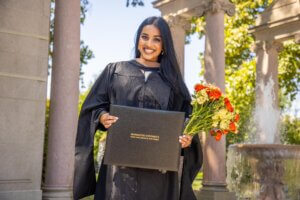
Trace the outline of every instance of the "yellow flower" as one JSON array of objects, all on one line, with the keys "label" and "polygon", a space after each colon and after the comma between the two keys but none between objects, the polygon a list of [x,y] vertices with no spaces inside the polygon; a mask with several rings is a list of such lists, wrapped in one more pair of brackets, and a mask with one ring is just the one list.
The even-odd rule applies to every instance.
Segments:
[{"label": "yellow flower", "polygon": [[228,130],[229,125],[230,121],[231,120],[224,119],[226,120],[222,120],[220,123],[220,128],[224,130]]},{"label": "yellow flower", "polygon": [[197,93],[197,97],[196,100],[198,104],[202,104],[209,100],[209,98],[206,92],[206,90],[202,90]]},{"label": "yellow flower", "polygon": [[216,118],[221,119],[219,120],[226,118],[227,114],[227,110],[223,108],[224,109],[220,109],[220,110],[216,112]]},{"label": "yellow flower", "polygon": [[219,110],[213,115],[212,119],[213,121],[212,125],[213,127],[217,127],[219,125],[221,129],[228,129],[229,124],[232,119],[233,119],[234,115],[226,110],[225,108]]},{"label": "yellow flower", "polygon": [[215,121],[213,121],[212,125],[215,129],[218,125],[219,123],[216,119]]}]

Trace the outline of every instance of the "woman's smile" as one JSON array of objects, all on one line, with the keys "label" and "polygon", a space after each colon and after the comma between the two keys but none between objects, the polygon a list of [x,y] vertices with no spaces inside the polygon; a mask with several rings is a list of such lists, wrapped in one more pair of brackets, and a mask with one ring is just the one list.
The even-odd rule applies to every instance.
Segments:
[{"label": "woman's smile", "polygon": [[143,48],[143,50],[144,50],[146,54],[152,54],[155,50],[148,48]]}]

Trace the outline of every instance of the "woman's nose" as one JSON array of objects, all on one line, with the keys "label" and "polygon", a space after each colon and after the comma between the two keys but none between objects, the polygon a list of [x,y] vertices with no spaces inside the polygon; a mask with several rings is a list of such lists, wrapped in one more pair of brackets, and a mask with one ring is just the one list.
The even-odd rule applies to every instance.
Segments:
[{"label": "woman's nose", "polygon": [[151,41],[149,40],[147,41],[146,41],[145,45],[146,43],[146,47],[151,47]]},{"label": "woman's nose", "polygon": [[154,44],[152,40],[150,39],[146,41],[146,46],[148,47],[152,47]]}]

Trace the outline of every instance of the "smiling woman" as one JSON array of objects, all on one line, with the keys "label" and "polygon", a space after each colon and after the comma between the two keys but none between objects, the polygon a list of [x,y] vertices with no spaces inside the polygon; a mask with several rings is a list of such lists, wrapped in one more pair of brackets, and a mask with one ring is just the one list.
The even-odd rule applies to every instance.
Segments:
[{"label": "smiling woman", "polygon": [[74,186],[74,198],[78,199],[95,193],[96,200],[182,200],[196,200],[191,185],[191,184],[202,164],[202,152],[198,136],[194,137],[184,135],[178,139],[181,145],[184,158],[181,180],[178,173],[169,171],[165,172],[157,170],[115,166],[101,164],[99,173],[99,177],[96,184],[92,153],[93,151],[93,135],[97,129],[106,130],[115,123],[118,123],[118,116],[114,116],[110,115],[109,105],[112,104],[152,109],[178,111],[184,112],[187,119],[191,113],[192,109],[190,102],[191,98],[184,82],[181,76],[175,54],[171,33],[168,25],[164,19],[160,17],[149,17],[142,22],[138,29],[136,38],[135,51],[135,59],[128,61],[117,62],[108,64],[93,86],[82,107],[79,118],[76,144]]}]

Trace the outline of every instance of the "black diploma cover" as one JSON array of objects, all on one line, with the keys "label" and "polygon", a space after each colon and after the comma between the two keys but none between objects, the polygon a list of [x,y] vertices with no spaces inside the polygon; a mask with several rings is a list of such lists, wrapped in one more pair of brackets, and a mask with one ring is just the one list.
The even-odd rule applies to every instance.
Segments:
[{"label": "black diploma cover", "polygon": [[110,105],[110,115],[117,116],[119,119],[108,129],[108,133],[104,158],[104,164],[121,166],[163,170],[174,171],[178,171],[179,165],[179,160],[181,149],[179,141],[179,137],[182,133],[184,120],[184,112],[167,111],[132,107],[115,105]]}]

